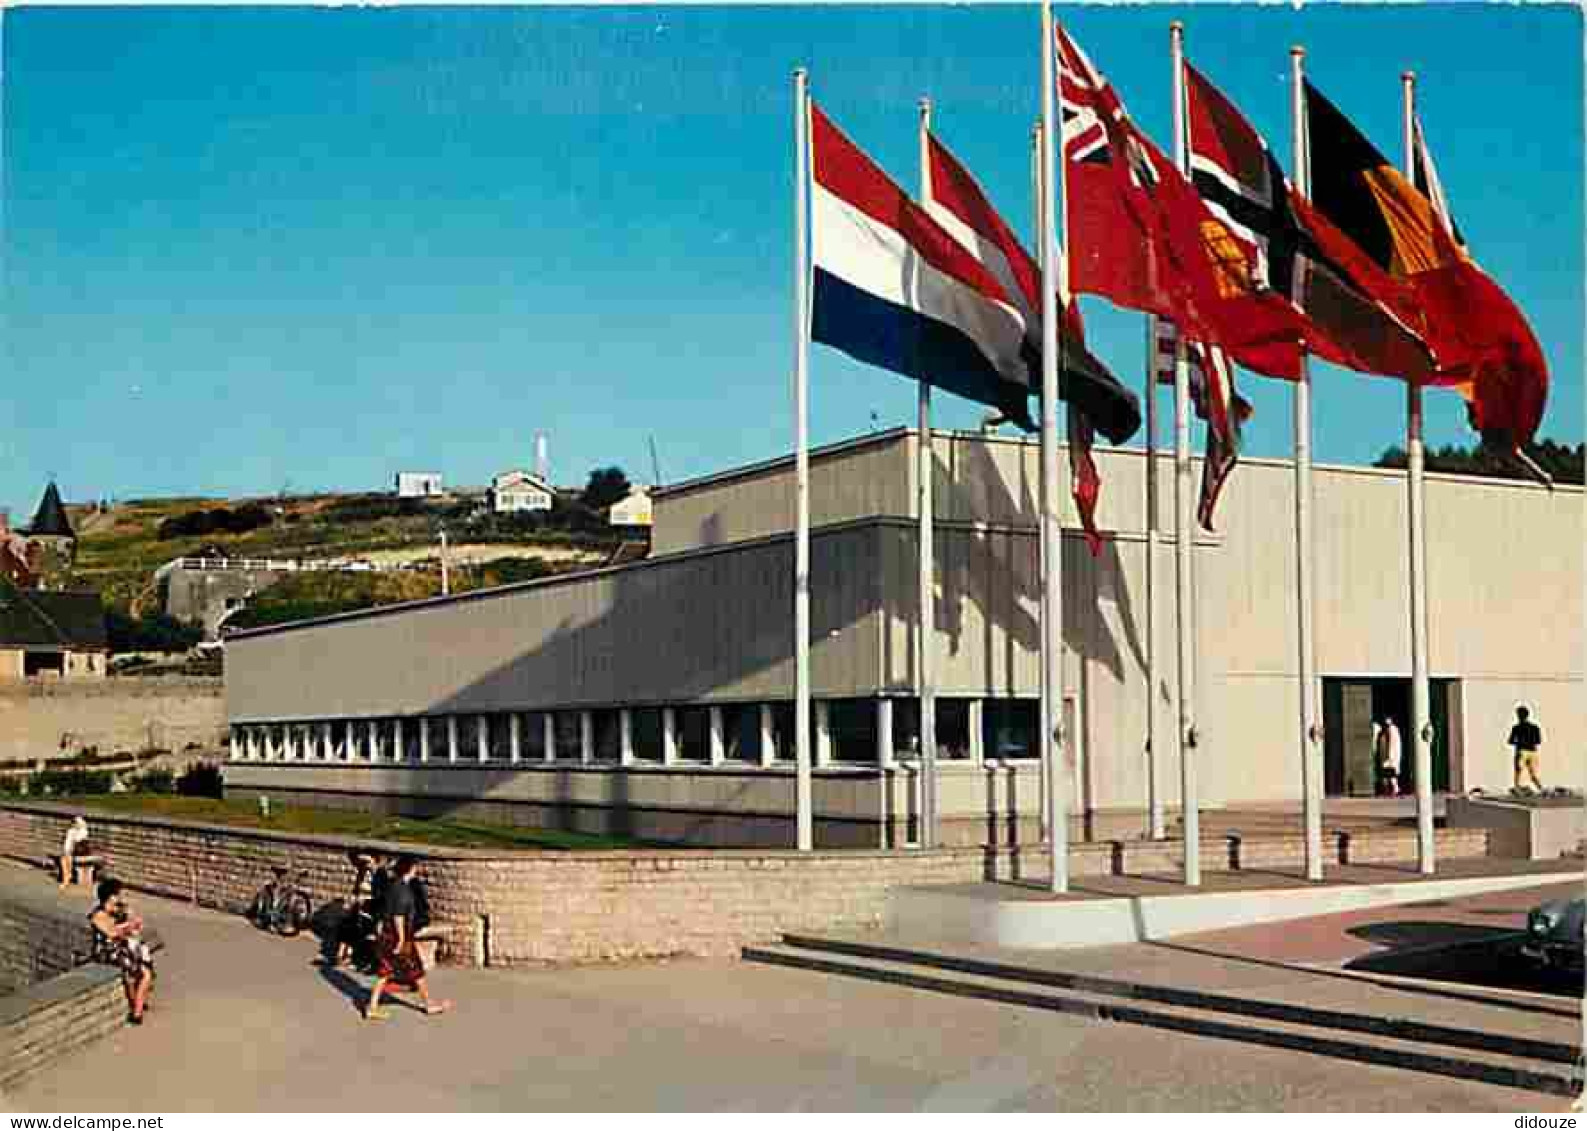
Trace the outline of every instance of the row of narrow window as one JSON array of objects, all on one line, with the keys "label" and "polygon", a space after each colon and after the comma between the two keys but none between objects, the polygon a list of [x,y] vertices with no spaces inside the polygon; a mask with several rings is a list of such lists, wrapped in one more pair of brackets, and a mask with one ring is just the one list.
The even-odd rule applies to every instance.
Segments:
[{"label": "row of narrow window", "polygon": [[[274,760],[343,760],[349,756],[360,761],[420,761],[428,735],[428,761],[448,761],[455,756],[458,761],[512,761],[514,716],[518,722],[518,761],[581,760],[585,746],[583,715],[588,714],[590,757],[597,762],[622,761],[622,710],[612,708],[588,710],[505,712],[234,726],[234,748],[239,758]],[[756,763],[794,758],[794,705],[787,701],[771,703],[767,719],[758,704],[721,705],[722,751],[726,761]],[[981,699],[981,750],[984,758],[1011,759],[1034,757],[1039,709],[1034,699]],[[878,763],[880,701],[875,699],[823,700],[831,761]],[[972,700],[940,697],[936,702],[936,735],[939,759],[971,758]],[[673,709],[677,760],[708,763],[711,755],[710,707],[682,706]],[[665,761],[665,717],[661,707],[629,708],[631,757],[637,762]],[[895,698],[891,701],[894,758],[904,760],[917,756],[919,748],[919,701],[912,698]],[[815,742],[821,713],[813,703],[811,733]],[[763,757],[770,739],[770,758]]]}]

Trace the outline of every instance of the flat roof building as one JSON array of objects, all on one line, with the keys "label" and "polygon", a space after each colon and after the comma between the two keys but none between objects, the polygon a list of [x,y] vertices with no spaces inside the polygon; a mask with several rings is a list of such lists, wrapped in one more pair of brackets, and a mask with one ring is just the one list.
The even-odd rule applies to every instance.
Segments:
[{"label": "flat roof building", "polygon": [[[233,739],[227,786],[415,813],[462,810],[496,818],[700,844],[793,844],[793,460],[781,459],[655,490],[652,557],[629,565],[237,634],[228,639],[227,699]],[[1505,740],[1517,704],[1526,703],[1544,732],[1544,783],[1581,785],[1578,755],[1587,736],[1583,627],[1583,489],[1435,474],[1427,476],[1428,597],[1435,789],[1504,791],[1512,775]],[[811,656],[817,845],[887,846],[912,836],[918,766],[916,432],[899,429],[817,450],[811,455]],[[1034,839],[1038,807],[1037,700],[1039,693],[1038,447],[1032,441],[940,431],[931,438],[936,470],[936,595],[929,638],[935,651],[940,831],[944,844]],[[1136,450],[1100,450],[1102,553],[1089,554],[1069,500],[1064,521],[1064,717],[1068,728],[1074,837],[1140,834],[1153,780],[1172,811],[1177,803],[1171,460],[1160,456],[1156,615],[1146,610],[1146,457]],[[1292,469],[1286,461],[1245,459],[1225,489],[1218,532],[1195,537],[1198,767],[1202,807],[1301,799]],[[1410,657],[1404,472],[1321,466],[1315,470],[1317,655],[1328,793],[1373,793],[1372,721],[1389,714],[1408,732]],[[1147,712],[1155,708],[1161,753],[1146,750]],[[1149,695],[1145,671],[1155,635],[1159,686]]]}]

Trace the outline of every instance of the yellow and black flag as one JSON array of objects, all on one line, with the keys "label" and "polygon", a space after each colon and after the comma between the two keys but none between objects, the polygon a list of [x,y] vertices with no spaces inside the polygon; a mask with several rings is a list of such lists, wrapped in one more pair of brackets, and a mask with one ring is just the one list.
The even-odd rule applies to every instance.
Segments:
[{"label": "yellow and black flag", "polygon": [[1443,229],[1429,196],[1415,188],[1353,124],[1308,81],[1305,85],[1306,134],[1310,152],[1310,198],[1313,205],[1348,236],[1382,269],[1403,279],[1452,264],[1459,253]]},{"label": "yellow and black flag", "polygon": [[1434,352],[1437,366],[1429,382],[1457,389],[1467,399],[1471,423],[1490,445],[1519,452],[1532,441],[1546,405],[1549,380],[1547,361],[1525,318],[1507,294],[1473,262],[1456,227],[1418,124],[1413,122],[1414,184],[1397,171],[1334,105],[1307,82],[1304,91],[1312,205],[1348,236],[1374,265],[1407,283],[1414,308],[1399,307]]}]

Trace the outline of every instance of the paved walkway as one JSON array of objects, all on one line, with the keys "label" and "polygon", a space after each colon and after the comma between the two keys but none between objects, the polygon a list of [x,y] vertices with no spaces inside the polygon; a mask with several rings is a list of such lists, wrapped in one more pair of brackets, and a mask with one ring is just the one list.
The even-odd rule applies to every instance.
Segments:
[{"label": "paved walkway", "polygon": [[[235,917],[141,895],[135,902],[166,938],[161,984],[148,1023],[69,1056],[7,1098],[16,1110],[63,1112],[434,1110],[1362,1110],[1557,1111],[1564,1102],[1531,1093],[978,1001],[730,961],[694,961],[575,969],[438,971],[436,988],[459,1001],[457,1013],[431,1019],[397,1005],[387,1023],[365,1024],[357,1015],[367,979],[315,966],[316,942],[266,937]],[[68,901],[86,910],[86,895],[78,891]]]}]

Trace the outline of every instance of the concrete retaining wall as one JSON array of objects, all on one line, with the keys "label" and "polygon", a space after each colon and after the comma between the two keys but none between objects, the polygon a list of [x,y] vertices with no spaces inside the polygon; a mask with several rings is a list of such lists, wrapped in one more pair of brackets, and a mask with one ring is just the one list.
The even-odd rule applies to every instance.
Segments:
[{"label": "concrete retaining wall", "polygon": [[1577,850],[1587,835],[1587,818],[1579,801],[1564,805],[1532,805],[1489,798],[1451,798],[1447,801],[1447,822],[1453,828],[1483,828],[1489,833],[1490,852],[1493,856],[1532,860],[1554,860]]},{"label": "concrete retaining wall", "polygon": [[157,748],[179,752],[191,742],[210,750],[222,748],[227,740],[222,678],[167,677],[128,677],[91,681],[57,681],[0,685],[0,760],[60,758],[89,745],[103,754]]}]

